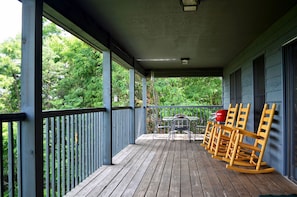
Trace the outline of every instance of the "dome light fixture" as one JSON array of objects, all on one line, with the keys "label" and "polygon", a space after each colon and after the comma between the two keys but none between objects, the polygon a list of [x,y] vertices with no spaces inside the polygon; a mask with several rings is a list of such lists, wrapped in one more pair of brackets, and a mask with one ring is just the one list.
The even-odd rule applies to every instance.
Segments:
[{"label": "dome light fixture", "polygon": [[189,63],[190,58],[181,58],[181,64],[184,65],[188,65]]},{"label": "dome light fixture", "polygon": [[199,3],[200,5],[200,0],[180,0],[180,2],[182,6],[184,12],[188,12],[197,11],[198,7]]}]

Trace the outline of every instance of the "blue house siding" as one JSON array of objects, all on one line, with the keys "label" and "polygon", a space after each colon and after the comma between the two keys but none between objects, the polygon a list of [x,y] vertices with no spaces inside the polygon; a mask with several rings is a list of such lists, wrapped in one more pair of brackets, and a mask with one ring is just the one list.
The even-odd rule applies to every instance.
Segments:
[{"label": "blue house siding", "polygon": [[247,129],[249,130],[253,130],[254,121],[253,113],[254,115],[254,108],[253,104],[254,100],[253,89],[256,84],[253,84],[253,60],[264,53],[265,61],[265,91],[266,103],[277,103],[277,110],[272,127],[270,137],[265,154],[264,160],[272,166],[279,172],[284,175],[286,175],[287,160],[286,149],[286,134],[284,122],[284,87],[283,62],[282,49],[283,45],[293,38],[297,37],[297,5],[254,41],[224,69],[224,88],[224,107],[226,108],[230,102],[230,74],[240,68],[241,68],[242,86],[242,101],[244,104],[248,103],[252,103]]}]

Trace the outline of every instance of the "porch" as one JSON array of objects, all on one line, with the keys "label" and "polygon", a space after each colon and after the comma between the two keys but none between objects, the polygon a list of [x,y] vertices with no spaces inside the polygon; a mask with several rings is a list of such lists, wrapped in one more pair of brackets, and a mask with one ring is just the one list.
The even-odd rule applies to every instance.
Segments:
[{"label": "porch", "polygon": [[151,134],[144,134],[137,139],[135,144],[129,145],[113,157],[112,161],[113,165],[104,165],[97,170],[81,183],[65,195],[68,196],[233,196],[258,196],[262,194],[288,194],[297,193],[297,187],[280,174],[276,172],[269,174],[262,174],[254,175],[237,173],[226,169],[224,162],[215,160],[200,146],[198,141],[190,143],[186,140],[167,141],[165,135],[155,139]]}]

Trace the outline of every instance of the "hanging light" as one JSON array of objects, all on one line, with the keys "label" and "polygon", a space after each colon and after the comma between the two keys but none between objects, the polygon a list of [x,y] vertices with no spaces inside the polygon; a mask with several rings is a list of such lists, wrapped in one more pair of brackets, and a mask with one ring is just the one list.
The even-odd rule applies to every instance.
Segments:
[{"label": "hanging light", "polygon": [[181,64],[184,65],[188,65],[189,63],[190,58],[181,58]]},{"label": "hanging light", "polygon": [[181,6],[182,4],[183,11],[187,12],[196,11],[197,11],[198,7],[199,3],[200,5],[200,0],[180,0]]}]

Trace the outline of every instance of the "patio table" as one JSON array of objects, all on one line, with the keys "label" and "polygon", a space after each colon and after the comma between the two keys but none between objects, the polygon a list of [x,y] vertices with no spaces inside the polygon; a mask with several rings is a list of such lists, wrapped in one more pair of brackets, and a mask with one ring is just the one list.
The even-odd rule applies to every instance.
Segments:
[{"label": "patio table", "polygon": [[[195,131],[196,131],[197,126],[197,122],[199,119],[198,117],[194,116],[184,116],[184,118],[187,118],[190,122],[190,129],[192,125],[193,127],[191,128],[195,128]],[[164,117],[163,116],[162,121],[167,122],[169,123],[167,125],[171,126],[171,124],[174,118],[180,118],[178,117],[171,116],[169,117]],[[192,131],[195,135],[197,133]],[[194,135],[194,140],[192,141],[195,141],[195,137]],[[190,130],[189,128],[189,132],[191,132]],[[191,134],[188,135],[191,136]]]}]

